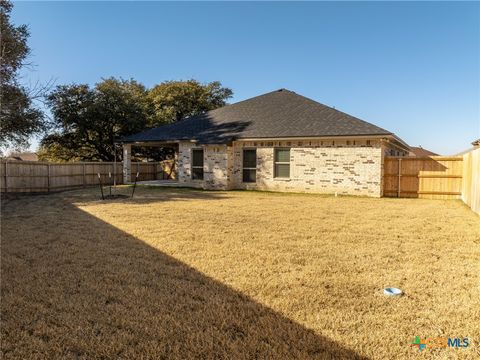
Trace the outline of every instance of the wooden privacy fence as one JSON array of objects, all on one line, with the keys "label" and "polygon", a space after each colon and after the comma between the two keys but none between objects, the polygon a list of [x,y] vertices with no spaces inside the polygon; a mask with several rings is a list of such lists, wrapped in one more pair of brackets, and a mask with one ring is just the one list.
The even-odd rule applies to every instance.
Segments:
[{"label": "wooden privacy fence", "polygon": [[462,200],[474,211],[480,215],[480,147],[463,155],[463,180],[464,178],[462,189]]},{"label": "wooden privacy fence", "polygon": [[463,160],[463,156],[449,157],[433,156],[424,158],[416,157],[385,157],[384,164],[384,196],[389,197],[408,197],[438,199],[460,199],[462,194]]},{"label": "wooden privacy fence", "polygon": [[[475,149],[462,156],[450,157],[433,156],[424,158],[412,157],[384,157],[384,196],[391,197],[412,197],[438,199],[461,199],[476,212],[480,214],[480,149]],[[115,178],[117,184],[123,184],[123,163],[103,162],[51,163],[44,162],[12,161],[1,160],[0,165],[0,183],[2,192],[43,192],[64,190],[79,187],[84,187],[98,184],[97,172],[101,174],[103,185],[112,184]],[[134,162],[131,167],[132,175],[139,173],[139,181],[150,180],[164,180],[176,178],[173,159],[160,162]]]},{"label": "wooden privacy fence", "polygon": [[[8,161],[2,160],[0,163],[0,184],[2,192],[44,192],[65,190],[67,189],[97,185],[99,182],[97,173],[101,173],[101,179],[103,184],[113,184],[115,179],[117,184],[123,184],[123,162],[86,162],[64,163],[55,163],[28,161]],[[138,171],[139,175],[138,181],[162,179],[175,179],[174,165],[173,161],[166,160],[161,162],[132,162],[131,169],[133,177]]]}]

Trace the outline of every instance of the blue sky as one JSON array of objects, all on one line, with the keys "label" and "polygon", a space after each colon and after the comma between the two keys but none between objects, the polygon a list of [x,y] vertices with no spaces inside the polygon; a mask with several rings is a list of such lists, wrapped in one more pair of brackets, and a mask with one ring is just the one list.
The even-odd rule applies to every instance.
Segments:
[{"label": "blue sky", "polygon": [[172,3],[150,2],[15,2],[12,18],[16,24],[27,23],[31,31],[30,45],[35,69],[23,73],[26,82],[55,80],[55,84],[76,83],[93,84],[103,78],[112,76],[135,79],[149,86],[166,80],[195,78],[202,82],[218,80],[234,90],[234,102],[280,88],[286,88],[390,130],[415,147],[419,145],[442,154],[451,154],[469,147],[471,141],[480,137],[480,3],[418,2],[315,2],[250,2]]}]

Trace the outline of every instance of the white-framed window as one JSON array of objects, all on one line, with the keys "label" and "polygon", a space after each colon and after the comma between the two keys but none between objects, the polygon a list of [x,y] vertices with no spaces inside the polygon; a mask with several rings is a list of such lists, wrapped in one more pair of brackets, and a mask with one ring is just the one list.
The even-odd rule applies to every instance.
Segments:
[{"label": "white-framed window", "polygon": [[242,170],[243,182],[247,183],[251,183],[256,182],[256,164],[257,162],[256,149],[251,149],[245,148],[247,149],[243,149],[243,155]]},{"label": "white-framed window", "polygon": [[192,149],[192,159],[191,174],[192,180],[203,180],[204,176],[204,154],[203,149]]},{"label": "white-framed window", "polygon": [[290,178],[290,148],[274,148],[274,178]]}]

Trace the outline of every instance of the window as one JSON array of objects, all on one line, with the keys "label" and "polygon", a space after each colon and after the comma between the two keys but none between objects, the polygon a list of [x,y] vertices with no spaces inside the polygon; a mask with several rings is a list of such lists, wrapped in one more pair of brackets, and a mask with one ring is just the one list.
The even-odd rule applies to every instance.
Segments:
[{"label": "window", "polygon": [[290,176],[290,149],[275,149],[274,160],[274,176],[278,178],[289,178]]},{"label": "window", "polygon": [[256,149],[244,149],[243,152],[243,182],[256,182]]},{"label": "window", "polygon": [[203,164],[204,160],[203,153],[203,149],[192,149],[192,180],[203,180]]}]

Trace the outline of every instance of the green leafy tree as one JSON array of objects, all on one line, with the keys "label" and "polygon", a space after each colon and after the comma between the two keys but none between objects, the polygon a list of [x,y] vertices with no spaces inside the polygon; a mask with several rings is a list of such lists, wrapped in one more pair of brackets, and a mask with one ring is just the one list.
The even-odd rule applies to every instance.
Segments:
[{"label": "green leafy tree", "polygon": [[155,86],[150,90],[148,95],[152,102],[153,106],[154,115],[150,120],[150,125],[154,126],[168,123],[172,123],[186,117],[192,116],[224,106],[229,98],[231,98],[233,93],[231,89],[222,86],[220,82],[216,81],[206,84],[202,84],[197,81],[192,79],[187,81],[167,81]]},{"label": "green leafy tree", "polygon": [[[203,85],[194,80],[184,81],[169,81],[158,85],[149,91],[141,84],[133,80],[128,81],[109,78],[97,84],[92,89],[87,85],[69,85],[59,86],[47,96],[47,101],[53,116],[53,132],[43,138],[38,154],[41,160],[58,161],[112,161],[116,155],[119,161],[122,153],[114,150],[114,142],[124,136],[136,133],[151,127],[173,122],[178,120],[223,106],[232,93],[230,89],[222,87],[218,81]],[[135,159],[162,159],[171,154],[171,149],[167,148],[136,147],[133,153]]]},{"label": "green leafy tree", "polygon": [[32,135],[40,133],[46,129],[45,119],[42,111],[35,106],[33,101],[36,97],[41,96],[39,89],[35,91],[30,90],[23,86],[19,82],[19,71],[25,64],[26,59],[30,53],[30,49],[27,44],[27,40],[29,36],[29,32],[26,25],[15,26],[10,21],[10,15],[12,8],[12,4],[4,0],[0,0],[0,145],[4,150],[7,146],[20,147],[24,147],[28,145],[28,140]]},{"label": "green leafy tree", "polygon": [[[117,139],[143,130],[147,126],[148,118],[152,116],[152,108],[147,97],[147,91],[143,85],[133,80],[125,80],[110,78],[102,81],[91,88],[87,85],[69,85],[59,86],[47,96],[47,102],[51,110],[53,117],[54,132],[43,138],[39,152],[40,158],[44,160],[59,161],[85,160],[90,161],[112,161],[115,157],[114,143]],[[118,159],[122,153],[117,152]]]}]

